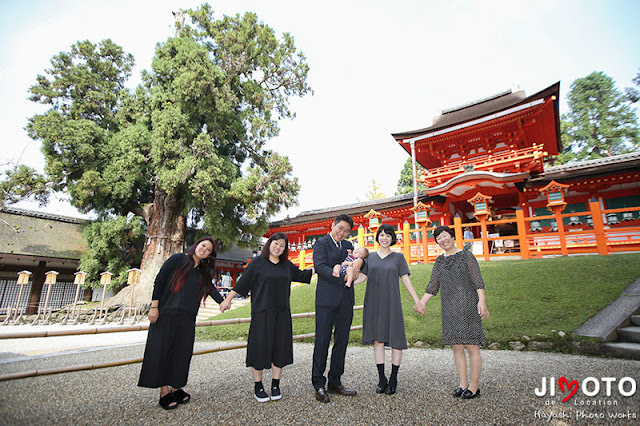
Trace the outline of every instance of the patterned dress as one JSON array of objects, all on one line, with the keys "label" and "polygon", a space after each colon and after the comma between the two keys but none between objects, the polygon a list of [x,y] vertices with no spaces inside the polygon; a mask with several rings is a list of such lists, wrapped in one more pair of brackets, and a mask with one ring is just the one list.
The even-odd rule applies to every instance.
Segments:
[{"label": "patterned dress", "polygon": [[450,256],[440,255],[435,261],[430,281],[425,292],[435,296],[441,290],[442,329],[442,345],[465,344],[486,346],[486,339],[482,329],[480,316],[477,309],[478,299],[477,289],[484,289],[485,284],[482,278],[477,260],[469,250],[462,250]]},{"label": "patterned dress", "polygon": [[385,346],[389,346],[395,349],[407,349],[407,344],[404,325],[399,284],[399,278],[410,273],[403,254],[392,252],[382,260],[377,253],[370,254],[361,272],[367,276],[367,280],[364,303],[362,344],[371,344],[375,341],[384,342]]}]

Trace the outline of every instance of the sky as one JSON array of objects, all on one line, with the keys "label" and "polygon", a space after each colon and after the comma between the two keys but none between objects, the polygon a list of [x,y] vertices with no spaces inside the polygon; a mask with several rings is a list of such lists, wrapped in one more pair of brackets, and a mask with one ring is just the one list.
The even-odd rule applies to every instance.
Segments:
[{"label": "sky", "polygon": [[[254,12],[278,34],[290,33],[310,65],[308,81],[315,94],[290,101],[297,118],[280,122],[280,135],[269,142],[269,148],[289,157],[301,187],[297,206],[281,212],[273,218],[293,217],[301,212],[364,201],[374,179],[386,196],[394,196],[401,169],[408,156],[390,134],[429,127],[440,111],[516,87],[530,95],[560,80],[561,113],[566,112],[566,95],[573,81],[600,70],[615,80],[619,90],[632,85],[631,79],[640,71],[640,2],[635,0],[441,1],[370,0],[306,2],[295,0],[210,0],[216,17]],[[142,69],[149,69],[156,45],[174,34],[172,10],[196,8],[203,2],[172,0],[4,0],[0,9],[0,170],[19,162],[43,171],[44,161],[39,142],[29,139],[24,129],[28,118],[44,111],[43,106],[28,101],[28,88],[35,83],[37,74],[45,74],[51,57],[80,40],[98,42],[109,37],[137,59],[128,87],[136,87]],[[82,216],[60,196],[43,209],[35,203],[23,202],[15,206],[64,215]]]}]

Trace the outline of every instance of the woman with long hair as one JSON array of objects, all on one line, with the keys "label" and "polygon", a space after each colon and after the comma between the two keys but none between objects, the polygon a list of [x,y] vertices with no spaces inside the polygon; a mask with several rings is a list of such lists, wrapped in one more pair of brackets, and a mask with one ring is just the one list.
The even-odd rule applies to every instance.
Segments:
[{"label": "woman with long hair", "polygon": [[[246,296],[251,292],[251,321],[247,344],[246,366],[251,368],[254,384],[254,398],[259,402],[281,399],[280,381],[283,367],[293,363],[293,347],[290,302],[291,282],[309,283],[314,272],[313,268],[302,271],[288,259],[288,239],[284,233],[276,233],[270,237],[264,246],[260,256],[255,257],[246,268],[243,274],[221,305],[222,310],[228,309],[237,293]],[[262,383],[263,369],[272,369],[271,395],[267,394]]]},{"label": "woman with long hair", "polygon": [[166,260],[156,277],[149,314],[150,326],[138,386],[153,388],[160,388],[160,398],[159,403],[163,409],[175,409],[180,404],[188,403],[191,396],[182,389],[187,382],[195,337],[195,323],[200,304],[210,295],[216,302],[222,303],[223,299],[212,281],[217,278],[216,263],[216,246],[213,238],[208,236],[202,238],[192,245],[186,253],[176,253]]}]

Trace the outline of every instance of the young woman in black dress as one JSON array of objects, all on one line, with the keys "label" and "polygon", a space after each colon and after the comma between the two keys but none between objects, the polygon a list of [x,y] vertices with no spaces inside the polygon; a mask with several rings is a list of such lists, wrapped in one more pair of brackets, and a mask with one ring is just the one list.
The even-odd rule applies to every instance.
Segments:
[{"label": "young woman in black dress", "polygon": [[190,395],[182,389],[187,383],[189,368],[194,346],[196,316],[201,302],[209,295],[220,304],[223,300],[212,280],[217,277],[215,240],[211,237],[204,237],[191,246],[187,253],[175,254],[165,261],[156,277],[149,314],[150,326],[138,386],[153,388],[160,388],[160,406],[165,409],[172,409],[190,401]]}]

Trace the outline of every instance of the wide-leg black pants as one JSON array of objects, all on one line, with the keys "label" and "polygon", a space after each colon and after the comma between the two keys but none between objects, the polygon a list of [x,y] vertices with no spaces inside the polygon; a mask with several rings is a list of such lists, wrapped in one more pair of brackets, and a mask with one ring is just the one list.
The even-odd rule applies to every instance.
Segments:
[{"label": "wide-leg black pants", "polygon": [[283,310],[264,311],[252,313],[251,322],[248,339],[246,363],[247,367],[252,367],[257,370],[270,369],[272,364],[277,367],[282,368],[293,363],[293,354],[292,323],[290,309],[281,309]]},{"label": "wide-leg black pants", "polygon": [[182,388],[187,384],[190,362],[192,357],[195,337],[195,316],[189,313],[171,314],[160,314],[158,320],[150,325],[138,386],[156,388],[169,385],[174,388]]}]

